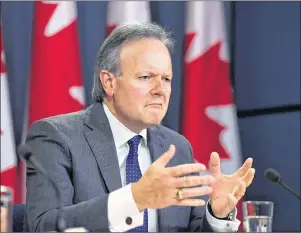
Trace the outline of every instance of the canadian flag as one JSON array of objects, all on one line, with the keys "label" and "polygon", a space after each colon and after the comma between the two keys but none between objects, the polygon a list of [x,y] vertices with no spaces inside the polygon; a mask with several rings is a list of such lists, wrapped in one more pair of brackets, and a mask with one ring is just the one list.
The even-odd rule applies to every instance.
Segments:
[{"label": "canadian flag", "polygon": [[10,187],[13,192],[13,203],[19,203],[21,199],[20,194],[20,185],[17,181],[18,170],[17,172],[16,149],[13,128],[13,124],[11,110],[8,83],[6,72],[5,61],[5,57],[2,34],[1,25],[0,23],[0,36],[1,44],[0,42],[1,62],[1,68],[0,72],[1,78],[1,127],[0,131],[1,135],[1,185]]},{"label": "canadian flag", "polygon": [[125,23],[144,22],[149,22],[151,18],[150,13],[150,11],[149,2],[145,1],[109,1],[108,4],[108,8],[107,29],[107,35],[109,35],[116,27],[121,25]]},{"label": "canadian flag", "polygon": [[222,170],[225,174],[230,174],[236,171],[242,164],[237,124],[236,109],[233,103],[232,89],[229,74],[229,59],[222,2],[214,1],[192,1],[186,3],[186,29],[184,59],[184,91],[183,95],[184,101],[183,121],[182,128],[183,134],[191,143],[196,161],[208,165],[211,152],[216,151],[220,155]]},{"label": "canadian flag", "polygon": [[67,113],[83,109],[85,104],[84,93],[84,88],[82,84],[82,79],[79,42],[77,27],[77,13],[76,2],[68,1],[35,1],[33,40],[32,48],[33,47],[29,100],[29,125],[37,120],[50,116]]}]

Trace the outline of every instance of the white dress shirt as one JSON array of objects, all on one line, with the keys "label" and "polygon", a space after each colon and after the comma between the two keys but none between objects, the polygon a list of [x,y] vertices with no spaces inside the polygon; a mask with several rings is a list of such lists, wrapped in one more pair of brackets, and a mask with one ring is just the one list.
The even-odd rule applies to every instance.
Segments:
[{"label": "white dress shirt", "polygon": [[[116,149],[120,169],[121,181],[123,187],[109,194],[108,201],[108,212],[109,230],[112,232],[123,232],[139,226],[143,225],[143,212],[139,211],[134,200],[131,188],[131,184],[126,185],[126,175],[125,173],[126,159],[129,152],[129,148],[128,141],[132,138],[137,135],[126,127],[120,122],[117,120],[104,103],[103,104],[104,110],[109,122],[112,132]],[[144,174],[152,162],[149,150],[147,146],[147,130],[145,129],[138,134],[142,136],[138,149],[138,161],[142,175]],[[235,221],[231,221],[219,220],[215,218],[208,212],[208,208],[206,206],[206,213],[207,219],[213,230],[221,232],[233,231],[237,231],[240,221],[235,218]],[[153,209],[148,209],[148,232],[158,232],[157,217],[157,210]],[[132,222],[130,225],[125,222],[128,217],[132,217]]]}]

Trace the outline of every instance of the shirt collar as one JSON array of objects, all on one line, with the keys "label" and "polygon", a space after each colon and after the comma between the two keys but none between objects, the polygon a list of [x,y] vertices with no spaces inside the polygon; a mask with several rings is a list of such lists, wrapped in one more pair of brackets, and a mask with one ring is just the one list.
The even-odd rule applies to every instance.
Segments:
[{"label": "shirt collar", "polygon": [[[104,102],[102,103],[104,110],[104,111],[108,119],[112,132],[116,148],[119,148],[129,141],[132,138],[137,135],[137,134],[129,129],[120,122],[111,112],[105,103]],[[147,142],[147,129],[144,129],[138,134],[142,136],[142,137],[146,144]]]}]

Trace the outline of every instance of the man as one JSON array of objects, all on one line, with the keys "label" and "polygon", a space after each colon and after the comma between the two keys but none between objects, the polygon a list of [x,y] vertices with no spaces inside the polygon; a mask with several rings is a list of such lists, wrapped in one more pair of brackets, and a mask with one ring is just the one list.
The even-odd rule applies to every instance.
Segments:
[{"label": "man", "polygon": [[[173,42],[167,32],[157,25],[149,23],[136,23],[122,26],[114,30],[101,47],[97,56],[94,79],[93,96],[94,103],[84,111],[52,117],[34,123],[31,127],[26,141],[32,149],[35,156],[46,169],[59,187],[63,198],[63,211],[68,227],[84,227],[90,231],[236,231],[240,222],[235,218],[237,201],[244,195],[247,186],[251,183],[255,172],[252,167],[252,160],[248,159],[234,175],[223,175],[220,170],[220,159],[216,153],[212,153],[210,160],[210,175],[200,176],[199,172],[206,171],[205,165],[194,163],[191,145],[184,137],[159,124],[167,110],[171,91],[172,69],[170,53],[173,47]],[[25,224],[28,231],[48,231],[55,230],[58,204],[53,187],[42,177],[32,165],[28,163],[27,174],[27,203]],[[207,204],[201,197],[210,194],[210,200]]]}]

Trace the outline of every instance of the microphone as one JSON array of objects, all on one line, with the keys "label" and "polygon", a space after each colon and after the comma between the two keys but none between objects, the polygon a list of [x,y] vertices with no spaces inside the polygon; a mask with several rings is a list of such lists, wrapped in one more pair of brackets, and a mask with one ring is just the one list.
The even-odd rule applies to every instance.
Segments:
[{"label": "microphone", "polygon": [[65,231],[67,225],[65,220],[63,216],[62,205],[63,207],[62,201],[62,197],[59,188],[54,181],[53,181],[44,168],[36,159],[33,155],[33,154],[28,144],[23,144],[19,146],[18,150],[18,154],[20,157],[25,159],[26,161],[31,163],[46,179],[48,179],[53,186],[55,190],[58,202],[58,206],[59,206],[57,215],[56,226],[56,231],[59,232],[64,232],[64,229]]},{"label": "microphone", "polygon": [[271,168],[270,168],[265,171],[265,177],[272,182],[277,183],[278,183],[283,187],[289,191],[289,192],[295,196],[300,200],[300,195],[299,195],[284,183],[281,178],[279,173],[275,170]]}]

